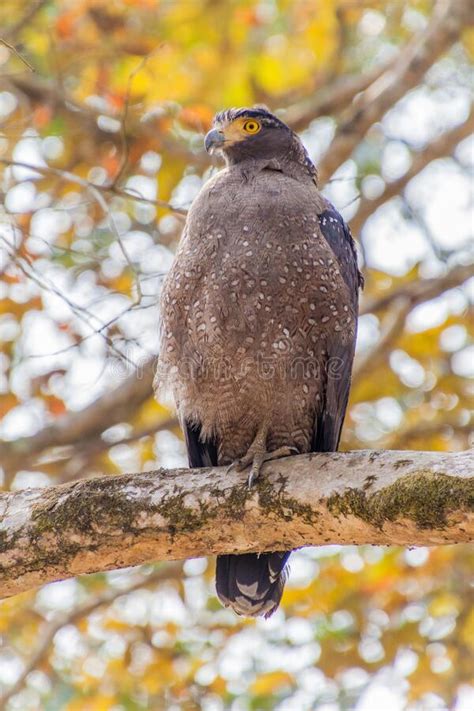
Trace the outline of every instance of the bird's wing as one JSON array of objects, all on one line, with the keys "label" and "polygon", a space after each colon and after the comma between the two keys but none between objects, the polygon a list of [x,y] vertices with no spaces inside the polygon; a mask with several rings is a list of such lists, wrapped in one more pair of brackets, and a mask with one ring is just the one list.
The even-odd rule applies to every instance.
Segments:
[{"label": "bird's wing", "polygon": [[[356,332],[353,337],[344,339],[340,337],[329,338],[327,346],[328,358],[326,365],[327,378],[323,401],[320,405],[315,421],[312,445],[313,451],[337,451],[349,395],[352,366],[355,350]],[[347,294],[340,297],[346,299],[346,303],[356,318],[358,309],[358,290],[363,284],[363,278],[358,269],[355,245],[350,231],[342,217],[329,202],[326,207],[318,216],[321,234],[328,243],[338,262],[341,274],[347,286]]]},{"label": "bird's wing", "polygon": [[327,200],[326,207],[318,216],[321,233],[331,248],[339,263],[342,275],[354,300],[355,309],[357,308],[358,300],[358,288],[363,286],[363,278],[358,268],[357,261],[357,254],[354,241],[350,229],[334,206]]},{"label": "bird's wing", "polygon": [[185,419],[182,426],[185,438],[189,464],[192,468],[208,467],[217,466],[218,462],[217,447],[215,441],[202,441],[200,436],[201,430],[199,425],[189,423]]}]

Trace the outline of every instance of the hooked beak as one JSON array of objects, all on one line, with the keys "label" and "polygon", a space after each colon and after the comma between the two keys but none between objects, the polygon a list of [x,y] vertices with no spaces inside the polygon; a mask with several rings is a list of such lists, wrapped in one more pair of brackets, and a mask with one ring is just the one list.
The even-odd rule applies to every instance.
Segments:
[{"label": "hooked beak", "polygon": [[225,142],[225,137],[223,132],[217,129],[212,129],[206,134],[204,142],[205,148],[208,153],[211,154],[223,146]]}]

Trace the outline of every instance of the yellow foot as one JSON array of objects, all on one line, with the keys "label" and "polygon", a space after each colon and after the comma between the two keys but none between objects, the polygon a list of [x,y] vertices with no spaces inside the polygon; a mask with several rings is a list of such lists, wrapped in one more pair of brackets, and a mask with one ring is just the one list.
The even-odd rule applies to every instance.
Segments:
[{"label": "yellow foot", "polygon": [[264,462],[286,457],[300,452],[297,448],[289,446],[282,446],[275,450],[268,452],[260,442],[254,442],[244,456],[230,464],[227,471],[235,468],[239,473],[251,465],[250,472],[248,478],[248,487],[250,488],[253,482],[260,474]]}]

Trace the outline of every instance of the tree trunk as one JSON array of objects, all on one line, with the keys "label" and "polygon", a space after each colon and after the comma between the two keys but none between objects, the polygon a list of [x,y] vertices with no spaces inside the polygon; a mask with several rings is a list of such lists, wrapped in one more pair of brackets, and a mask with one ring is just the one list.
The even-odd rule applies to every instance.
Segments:
[{"label": "tree trunk", "polygon": [[176,559],[214,554],[285,550],[311,545],[334,544],[432,545],[474,541],[474,452],[453,453],[396,451],[356,451],[343,453],[301,455],[266,464],[261,478],[248,490],[245,473],[227,472],[225,468],[160,470],[145,473],[85,480],[65,485],[0,494],[0,596],[9,596],[45,583],[81,574],[135,565],[153,560]]}]

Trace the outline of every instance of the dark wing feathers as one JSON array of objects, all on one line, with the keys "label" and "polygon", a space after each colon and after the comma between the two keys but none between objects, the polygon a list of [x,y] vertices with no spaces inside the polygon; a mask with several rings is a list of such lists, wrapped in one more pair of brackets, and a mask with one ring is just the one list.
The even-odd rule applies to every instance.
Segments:
[{"label": "dark wing feathers", "polygon": [[317,415],[313,432],[312,451],[319,452],[326,452],[337,451],[348,401],[351,381],[351,371],[354,352],[354,346],[340,346],[336,347],[328,348],[327,381],[322,403]]},{"label": "dark wing feathers", "polygon": [[217,447],[215,442],[211,441],[202,441],[200,437],[201,430],[199,426],[183,421],[183,430],[185,437],[188,459],[190,467],[208,467],[217,466],[218,461],[217,456]]},{"label": "dark wing feathers", "polygon": [[337,259],[340,265],[342,275],[354,299],[355,308],[357,307],[358,297],[358,289],[363,286],[363,278],[357,266],[357,254],[353,237],[348,226],[337,210],[328,202],[328,208],[322,212],[318,216],[321,233],[328,243]]},{"label": "dark wing feathers", "polygon": [[[315,423],[312,446],[314,451],[336,451],[338,446],[347,405],[351,381],[351,372],[355,349],[355,334],[353,340],[344,344],[338,339],[337,343],[328,342],[327,381],[323,399]],[[321,233],[331,248],[339,264],[341,274],[348,288],[354,312],[357,315],[359,287],[363,286],[363,278],[358,269],[355,245],[349,229],[342,217],[329,202],[328,208],[319,214],[319,222]]]}]

